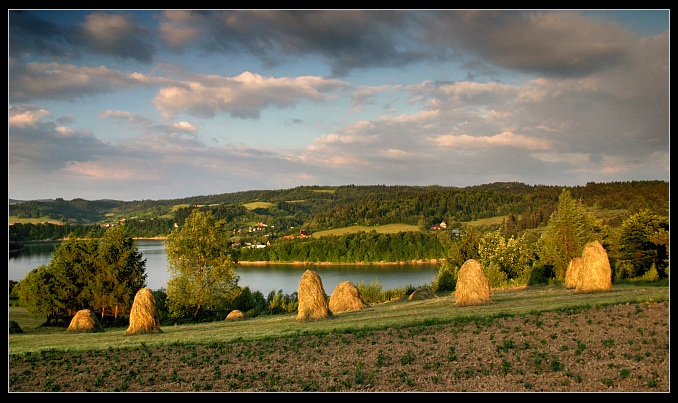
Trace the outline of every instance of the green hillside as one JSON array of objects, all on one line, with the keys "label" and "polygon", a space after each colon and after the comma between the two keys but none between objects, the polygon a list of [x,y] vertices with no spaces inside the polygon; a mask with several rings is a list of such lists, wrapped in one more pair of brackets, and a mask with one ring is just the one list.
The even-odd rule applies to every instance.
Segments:
[{"label": "green hillside", "polygon": [[19,242],[46,239],[58,239],[73,233],[79,236],[99,236],[108,226],[124,224],[132,237],[163,237],[183,222],[193,209],[208,210],[234,230],[234,234],[248,234],[272,238],[298,234],[302,227],[311,234],[343,232],[348,228],[370,231],[402,224],[406,230],[416,227],[420,230],[426,230],[444,221],[451,228],[459,228],[466,224],[492,229],[507,224],[514,235],[543,226],[554,211],[561,191],[565,188],[588,209],[610,226],[615,227],[632,214],[646,208],[659,215],[669,217],[669,183],[664,181],[633,181],[628,182],[594,183],[573,187],[551,186],[504,182],[461,188],[446,186],[355,186],[306,186],[276,190],[255,190],[170,200],[153,200],[133,201],[64,199],[26,201],[9,204],[10,239]]}]

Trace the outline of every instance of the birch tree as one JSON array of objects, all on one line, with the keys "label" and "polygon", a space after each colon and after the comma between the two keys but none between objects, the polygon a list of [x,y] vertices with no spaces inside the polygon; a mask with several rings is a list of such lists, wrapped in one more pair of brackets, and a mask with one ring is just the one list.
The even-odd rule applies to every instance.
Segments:
[{"label": "birch tree", "polygon": [[229,233],[222,221],[217,221],[211,212],[204,212],[196,209],[187,218],[184,224],[171,232],[165,241],[170,277],[167,284],[167,298],[169,310],[180,315],[185,312],[190,312],[195,320],[203,309],[210,309],[225,305],[232,297],[232,292],[237,286],[239,279],[234,270],[235,265],[232,259],[228,242]]}]

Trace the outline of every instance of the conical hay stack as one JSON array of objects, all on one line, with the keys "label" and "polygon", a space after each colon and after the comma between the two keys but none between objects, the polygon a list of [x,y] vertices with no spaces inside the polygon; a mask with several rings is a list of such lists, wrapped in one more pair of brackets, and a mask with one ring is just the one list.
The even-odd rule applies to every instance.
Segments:
[{"label": "conical hay stack", "polygon": [[577,285],[576,292],[582,292],[610,291],[612,288],[612,272],[607,253],[601,244],[597,241],[591,241],[585,247],[581,257],[583,261],[581,271]]},{"label": "conical hay stack", "polygon": [[337,285],[337,286],[330,297],[329,304],[329,309],[333,314],[350,311],[358,310],[367,307],[367,305],[363,299],[357,287],[349,281],[345,281]]},{"label": "conical hay stack", "polygon": [[577,285],[580,280],[583,266],[583,259],[579,257],[574,257],[571,261],[566,272],[565,281],[565,285],[567,289],[573,289],[577,288]]},{"label": "conical hay stack", "polygon": [[306,270],[301,278],[298,289],[298,310],[297,321],[304,321],[324,319],[330,317],[332,314],[330,310],[325,292],[322,283],[321,279],[315,271],[310,270]]},{"label": "conical hay stack", "polygon": [[72,319],[66,332],[83,333],[89,333],[104,332],[104,328],[99,321],[96,315],[93,311],[88,309],[79,310]]},{"label": "conical hay stack", "polygon": [[130,314],[129,322],[129,326],[125,333],[129,335],[147,333],[161,333],[160,324],[156,301],[150,289],[146,288],[142,288],[136,293]]},{"label": "conical hay stack", "polygon": [[246,316],[242,311],[238,310],[233,310],[227,315],[226,320],[229,321],[234,321],[245,320]]},{"label": "conical hay stack", "polygon": [[460,269],[456,285],[456,298],[455,305],[460,306],[481,305],[491,303],[489,282],[481,264],[477,261],[473,259],[469,259],[464,263]]},{"label": "conical hay stack", "polygon": [[429,289],[425,288],[420,288],[412,292],[408,298],[408,300],[412,301],[417,300],[421,300],[432,299],[437,297],[433,291]]}]

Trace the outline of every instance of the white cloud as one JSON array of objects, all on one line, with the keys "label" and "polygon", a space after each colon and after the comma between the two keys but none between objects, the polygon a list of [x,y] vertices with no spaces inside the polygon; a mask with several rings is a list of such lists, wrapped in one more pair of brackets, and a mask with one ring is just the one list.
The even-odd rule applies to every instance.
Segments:
[{"label": "white cloud", "polygon": [[50,115],[49,111],[42,109],[40,109],[33,105],[23,105],[19,106],[8,106],[8,125],[11,127],[16,127],[20,128],[31,127],[35,128],[41,119]]},{"label": "white cloud", "polygon": [[473,136],[465,134],[459,135],[443,135],[432,138],[433,142],[440,147],[459,148],[476,148],[499,147],[511,147],[532,150],[546,150],[552,147],[548,141],[541,139],[513,133],[509,132],[504,132],[493,136]]},{"label": "white cloud", "polygon": [[218,114],[226,113],[236,118],[259,118],[261,110],[269,107],[284,108],[291,108],[302,100],[309,100],[319,102],[325,99],[324,92],[347,86],[340,81],[318,77],[304,76],[293,78],[283,78],[265,77],[247,71],[233,78],[211,76],[193,77],[202,81],[185,82],[183,87],[168,87],[162,88],[152,102],[165,117],[172,117],[179,113],[187,113],[195,116],[211,118]]}]

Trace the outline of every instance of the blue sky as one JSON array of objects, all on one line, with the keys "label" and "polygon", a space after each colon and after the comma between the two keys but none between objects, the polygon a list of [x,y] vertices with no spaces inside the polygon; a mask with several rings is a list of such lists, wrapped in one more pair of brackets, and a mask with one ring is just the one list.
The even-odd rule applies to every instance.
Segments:
[{"label": "blue sky", "polygon": [[462,187],[502,181],[573,187],[591,182],[669,180],[669,10],[71,10],[8,10],[8,198],[15,199],[160,200],[261,189],[284,189],[304,185],[437,185]]}]

